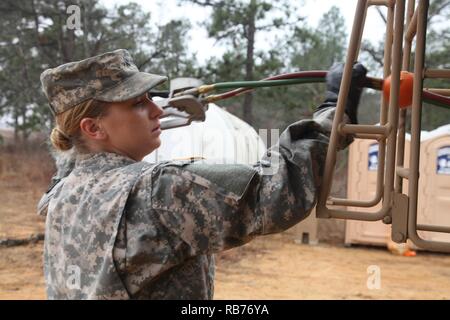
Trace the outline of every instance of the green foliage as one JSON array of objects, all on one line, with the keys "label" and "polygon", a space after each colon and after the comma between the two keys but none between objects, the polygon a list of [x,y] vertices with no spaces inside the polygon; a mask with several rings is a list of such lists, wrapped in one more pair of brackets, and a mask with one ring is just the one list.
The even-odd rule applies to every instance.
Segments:
[{"label": "green foliage", "polygon": [[[26,139],[32,131],[49,129],[52,124],[52,117],[47,106],[47,101],[40,89],[40,75],[44,70],[70,61],[79,60],[105,52],[123,48],[129,50],[141,70],[174,76],[195,74],[195,57],[187,53],[186,36],[190,26],[187,21],[171,21],[165,25],[157,26],[151,23],[151,16],[135,3],[120,6],[109,12],[99,4],[98,0],[91,1],[55,0],[51,1],[35,0],[24,1],[6,0],[0,3],[0,116],[9,116],[17,135]],[[68,18],[67,7],[77,3],[81,12],[81,30],[69,30],[66,24]]]},{"label": "green foliage", "polygon": [[[431,68],[441,68],[450,69],[450,31],[449,27],[450,15],[450,1],[446,0],[438,0],[430,3],[430,13],[429,18],[431,22],[427,34],[426,67]],[[450,123],[450,110],[434,106],[435,105],[424,104],[422,115],[422,128],[425,130],[432,130],[440,126]],[[425,87],[434,88],[450,88],[450,80],[446,79],[427,79],[424,84]]]},{"label": "green foliage", "polygon": [[[274,73],[308,70],[327,70],[335,62],[344,61],[346,35],[344,20],[338,8],[332,7],[320,20],[317,28],[296,26],[288,36],[280,40],[276,45],[277,50],[272,51],[272,59],[265,59],[269,65],[274,65]],[[309,116],[313,113],[314,109],[324,100],[324,84],[309,84],[307,85],[292,86],[266,90],[257,101],[263,105],[269,101],[268,108],[264,110],[266,116],[262,115],[258,118],[260,124],[269,127],[274,125],[278,128],[284,128],[294,120]]]},{"label": "green foliage", "polygon": [[[279,31],[288,34],[292,25],[297,23],[301,19],[292,15],[292,7],[288,1],[284,0],[276,3],[260,0],[241,1],[237,0],[222,1],[218,0],[185,0],[180,3],[188,2],[211,8],[211,20],[204,23],[210,37],[227,45],[229,49],[223,56],[221,60],[213,57],[207,64],[205,70],[205,77],[212,80],[217,78],[221,81],[244,80],[253,80],[263,78],[270,74],[276,74],[286,66],[280,57],[281,50],[276,46],[266,52],[257,51],[255,44],[258,35]],[[266,101],[265,90],[258,90],[258,94],[251,93],[241,98],[221,103],[234,113],[238,110],[238,101],[242,104],[241,111],[236,114],[252,125],[259,126],[264,125],[264,117],[259,117],[260,113],[265,113],[265,106],[257,105],[257,110],[253,113],[253,105],[259,102],[259,96],[263,99],[265,105],[272,105],[272,100]]]}]

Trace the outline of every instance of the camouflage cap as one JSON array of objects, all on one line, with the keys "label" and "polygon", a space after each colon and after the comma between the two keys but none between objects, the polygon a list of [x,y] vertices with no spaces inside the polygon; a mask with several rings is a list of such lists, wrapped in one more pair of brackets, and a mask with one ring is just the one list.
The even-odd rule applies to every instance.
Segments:
[{"label": "camouflage cap", "polygon": [[114,51],[105,53],[79,61],[72,62],[61,65],[55,68],[45,70],[42,74],[40,78],[43,90],[50,103],[50,106],[54,114],[59,114],[89,99],[94,99],[107,102],[120,102],[137,97],[154,87],[166,81],[166,77],[148,73],[140,72],[134,63],[128,51],[123,49],[119,49]]}]

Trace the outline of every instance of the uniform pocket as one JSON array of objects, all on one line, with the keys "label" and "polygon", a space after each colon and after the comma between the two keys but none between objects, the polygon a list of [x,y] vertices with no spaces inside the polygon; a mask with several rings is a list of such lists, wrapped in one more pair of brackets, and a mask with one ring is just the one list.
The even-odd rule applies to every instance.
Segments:
[{"label": "uniform pocket", "polygon": [[239,204],[255,178],[257,171],[251,167],[246,165],[225,165],[183,162],[164,163],[152,179],[153,185],[152,192],[153,204],[161,208],[168,209],[175,207],[179,208],[195,202],[204,200],[222,202],[232,206]]}]

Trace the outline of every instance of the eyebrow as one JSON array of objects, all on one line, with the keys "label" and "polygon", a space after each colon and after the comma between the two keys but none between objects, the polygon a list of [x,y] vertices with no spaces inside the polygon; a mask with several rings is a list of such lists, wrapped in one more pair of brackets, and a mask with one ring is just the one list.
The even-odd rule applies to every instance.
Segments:
[{"label": "eyebrow", "polygon": [[134,99],[133,104],[136,104],[142,102],[145,98],[146,97],[143,96],[135,98],[135,101]]}]

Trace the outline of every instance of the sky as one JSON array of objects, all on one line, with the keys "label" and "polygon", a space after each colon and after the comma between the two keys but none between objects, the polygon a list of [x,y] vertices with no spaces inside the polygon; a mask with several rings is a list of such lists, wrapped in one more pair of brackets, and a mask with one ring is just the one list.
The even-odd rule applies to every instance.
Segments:
[{"label": "sky", "polygon": [[[190,20],[193,27],[189,35],[191,39],[190,44],[191,52],[196,53],[199,61],[203,62],[208,58],[215,55],[219,56],[223,53],[224,49],[220,44],[215,44],[213,39],[208,39],[206,30],[197,24],[202,22],[208,13],[208,9],[204,9],[194,5],[189,4],[177,5],[178,0],[132,0],[141,5],[143,9],[151,13],[151,19],[159,24],[166,23],[172,19],[185,18]],[[292,0],[292,4],[304,3],[299,8],[299,14],[305,18],[305,23],[312,27],[316,27],[322,15],[326,12],[333,6],[338,7],[345,19],[347,30],[347,34],[350,35],[357,2],[357,0]],[[374,8],[369,8],[363,38],[371,41],[375,43],[382,40],[383,34],[380,29],[384,30],[384,23]],[[121,5],[132,1],[128,0],[102,0],[101,3],[108,8],[114,8],[115,5]],[[256,39],[256,49],[263,49],[269,42],[266,35],[263,35]],[[208,48],[208,50],[203,50],[198,48]]]}]

